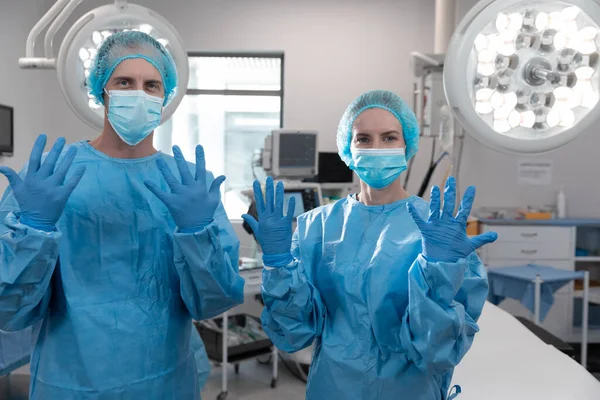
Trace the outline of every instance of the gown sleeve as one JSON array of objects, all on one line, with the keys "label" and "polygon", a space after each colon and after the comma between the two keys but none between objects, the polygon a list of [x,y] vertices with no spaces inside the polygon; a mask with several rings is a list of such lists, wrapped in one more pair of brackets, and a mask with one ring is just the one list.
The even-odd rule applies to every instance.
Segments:
[{"label": "gown sleeve", "polygon": [[481,314],[488,292],[488,283],[484,266],[476,254],[472,252],[470,256],[455,263],[429,262],[420,254],[409,270],[408,283],[408,306],[403,316],[398,343],[407,353],[408,357],[419,369],[432,373],[443,373],[458,364],[470,348],[479,329],[477,322]]},{"label": "gown sleeve", "polygon": [[[213,222],[202,230],[194,233],[188,233],[176,232],[174,236],[174,263],[180,279],[180,290],[182,298],[194,320],[203,320],[215,317],[243,302],[244,279],[239,276],[238,260],[239,256],[239,241],[227,216],[222,202],[216,210]],[[206,182],[212,182],[214,178],[210,172]]]},{"label": "gown sleeve", "polygon": [[[0,330],[9,331],[16,331],[24,329],[43,319],[47,311],[51,295],[51,279],[58,262],[59,254],[59,242],[61,235],[60,231],[45,232],[34,229],[19,222],[19,206],[10,187],[5,193],[0,204],[0,247]],[[24,176],[25,170],[19,175]]]},{"label": "gown sleeve", "polygon": [[[303,239],[301,232],[304,221],[301,217],[297,220],[299,226],[293,236],[291,249],[293,261],[285,267],[273,269],[264,268],[263,275],[262,293],[265,306],[261,318],[263,328],[277,348],[290,353],[296,352],[310,346],[315,339],[321,336],[323,330],[326,313],[326,309],[320,294],[311,281],[311,273],[319,258],[319,247],[320,239],[307,237]],[[315,233],[316,229],[306,230]]]}]

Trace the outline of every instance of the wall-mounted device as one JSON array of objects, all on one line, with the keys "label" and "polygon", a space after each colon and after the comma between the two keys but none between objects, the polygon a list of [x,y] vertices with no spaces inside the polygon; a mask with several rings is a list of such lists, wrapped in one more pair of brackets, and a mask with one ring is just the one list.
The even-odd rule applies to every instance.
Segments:
[{"label": "wall-mounted device", "polygon": [[11,107],[3,105],[0,105],[0,156],[12,156],[14,151],[14,109]]}]

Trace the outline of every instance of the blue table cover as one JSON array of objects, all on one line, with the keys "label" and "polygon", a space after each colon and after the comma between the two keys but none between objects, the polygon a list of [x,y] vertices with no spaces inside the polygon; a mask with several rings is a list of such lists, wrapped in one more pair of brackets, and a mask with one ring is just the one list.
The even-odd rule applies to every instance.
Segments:
[{"label": "blue table cover", "polygon": [[540,314],[540,321],[544,320],[554,302],[554,293],[571,281],[577,279],[583,279],[585,273],[581,271],[569,271],[541,265],[530,264],[528,265],[509,267],[497,267],[488,269],[489,292],[488,299],[492,303],[497,305],[506,298],[512,298],[520,301],[520,303],[533,313],[535,312],[535,278],[539,275],[542,280],[541,289]]}]

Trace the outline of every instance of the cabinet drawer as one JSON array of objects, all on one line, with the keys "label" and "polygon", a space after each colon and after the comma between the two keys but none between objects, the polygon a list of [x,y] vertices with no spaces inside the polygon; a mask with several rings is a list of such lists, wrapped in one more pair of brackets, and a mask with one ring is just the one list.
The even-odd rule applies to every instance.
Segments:
[{"label": "cabinet drawer", "polygon": [[573,228],[569,227],[553,227],[531,226],[500,226],[484,225],[484,231],[493,231],[498,234],[498,238],[497,242],[504,242],[509,243],[513,242],[524,243],[555,243],[560,242],[571,243],[574,237]]},{"label": "cabinet drawer", "polygon": [[[521,258],[519,259],[490,259],[485,262],[486,268],[497,268],[518,266],[522,266],[533,262],[529,259],[525,259]],[[574,265],[573,261],[567,260],[549,260],[543,264],[547,266],[553,267],[559,269],[570,271],[574,271]]]},{"label": "cabinet drawer", "polygon": [[569,259],[573,257],[572,247],[570,242],[564,242],[544,243],[523,241],[521,242],[496,242],[485,246],[485,259],[518,259],[537,260],[552,259]]}]

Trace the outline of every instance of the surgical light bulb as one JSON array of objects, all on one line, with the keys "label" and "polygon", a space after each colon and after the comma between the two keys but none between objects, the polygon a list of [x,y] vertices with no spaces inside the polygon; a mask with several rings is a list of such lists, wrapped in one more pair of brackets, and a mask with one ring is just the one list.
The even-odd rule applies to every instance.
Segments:
[{"label": "surgical light bulb", "polygon": [[476,104],[475,105],[477,112],[484,115],[492,112],[493,108],[490,101],[491,97],[494,93],[494,91],[488,88],[484,88],[477,91],[475,95]]},{"label": "surgical light bulb", "polygon": [[556,50],[560,50],[566,47],[568,40],[566,33],[562,31],[558,31],[554,36],[554,40],[553,43],[554,47]]},{"label": "surgical light bulb", "polygon": [[579,52],[586,55],[591,54],[597,51],[596,41],[595,40],[598,33],[598,29],[591,27],[585,27],[579,31],[578,45],[576,48]]},{"label": "surgical light bulb", "polygon": [[149,34],[152,32],[153,28],[151,25],[147,24],[142,24],[141,26],[140,24],[139,30],[144,33]]},{"label": "surgical light bulb", "polygon": [[485,102],[477,102],[475,108],[476,108],[476,112],[482,115],[485,115],[490,113],[494,110],[493,109],[489,101]]},{"label": "surgical light bulb", "polygon": [[508,29],[510,30],[517,31],[521,29],[523,25],[523,16],[519,13],[513,13],[508,16]]},{"label": "surgical light bulb", "polygon": [[477,57],[477,60],[481,63],[490,63],[495,61],[496,60],[496,56],[492,51],[488,50],[482,50]]},{"label": "surgical light bulb", "polygon": [[480,74],[485,77],[488,77],[492,76],[495,72],[495,68],[493,63],[489,62],[478,63],[477,72]]},{"label": "surgical light bulb", "polygon": [[520,112],[513,110],[508,117],[508,121],[512,129],[520,126],[528,128],[532,128],[535,123],[535,115],[533,111]]},{"label": "surgical light bulb", "polygon": [[475,48],[478,52],[481,52],[488,49],[488,40],[486,36],[482,34],[478,34],[474,42]]},{"label": "surgical light bulb", "polygon": [[512,129],[520,125],[521,123],[521,115],[518,111],[514,110],[509,114],[508,121]]},{"label": "surgical light bulb", "polygon": [[495,130],[500,133],[505,133],[511,130],[511,127],[507,119],[497,119],[499,120],[494,120],[493,126],[494,130]]},{"label": "surgical light bulb", "polygon": [[599,96],[597,92],[594,88],[589,80],[581,80],[574,86],[573,91],[580,97],[580,105],[585,108],[590,109],[594,108],[598,104]]},{"label": "surgical light bulb", "polygon": [[589,81],[592,77],[594,73],[594,69],[590,67],[582,67],[575,70],[575,73],[579,82]]},{"label": "surgical light bulb", "polygon": [[533,111],[529,110],[528,111],[522,112],[521,115],[521,126],[525,127],[526,128],[531,128],[534,126],[535,122],[535,114]]},{"label": "surgical light bulb", "polygon": [[538,30],[543,30],[547,28],[549,24],[549,14],[544,12],[539,12],[535,19],[535,25]]},{"label": "surgical light bulb", "polygon": [[560,122],[560,116],[557,110],[553,108],[548,114],[546,119],[546,123],[547,123],[549,127],[553,127],[557,126]]},{"label": "surgical light bulb", "polygon": [[513,109],[505,104],[500,107],[494,111],[494,119],[497,120],[508,120]]},{"label": "surgical light bulb", "polygon": [[560,121],[559,123],[562,127],[566,127],[567,128],[573,126],[575,122],[575,115],[572,109],[560,109],[559,112],[560,117]]},{"label": "surgical light bulb", "polygon": [[582,98],[581,105],[582,106],[586,108],[591,109],[595,107],[598,103],[599,99],[599,95],[590,85],[589,89],[584,91],[581,95]]},{"label": "surgical light bulb", "polygon": [[579,14],[581,10],[577,7],[573,6],[565,8],[561,11],[560,15],[562,20],[565,22],[575,21],[579,15]]},{"label": "surgical light bulb", "polygon": [[512,109],[512,108],[516,107],[516,106],[518,102],[518,98],[517,94],[513,92],[509,92],[509,93],[504,94],[504,102],[506,106]]},{"label": "surgical light bulb", "polygon": [[563,27],[563,21],[562,17],[561,12],[551,12],[549,15],[548,19],[548,23],[547,27],[549,28],[556,29],[562,29]]},{"label": "surgical light bulb", "polygon": [[79,51],[79,57],[82,62],[86,61],[87,60],[90,58],[90,54],[89,53],[85,48],[81,48]]},{"label": "surgical light bulb", "polygon": [[510,21],[508,15],[504,14],[505,13],[500,13],[496,18],[496,20],[495,25],[497,30],[501,32],[507,29],[508,29]]},{"label": "surgical light bulb", "polygon": [[503,106],[505,102],[504,100],[504,96],[500,93],[498,92],[494,92],[490,99],[490,102],[493,109],[496,110]]},{"label": "surgical light bulb", "polygon": [[555,97],[556,105],[560,107],[571,109],[576,107],[580,105],[581,101],[580,97],[576,91],[568,87],[562,86],[554,89],[553,93]]},{"label": "surgical light bulb", "polygon": [[92,40],[95,46],[99,46],[101,44],[103,40],[103,36],[100,32],[96,31],[94,31],[92,35]]},{"label": "surgical light bulb", "polygon": [[585,27],[580,30],[580,36],[581,40],[591,40],[591,41],[595,40],[597,33],[598,35],[598,30],[597,28],[588,26],[589,27]]}]

